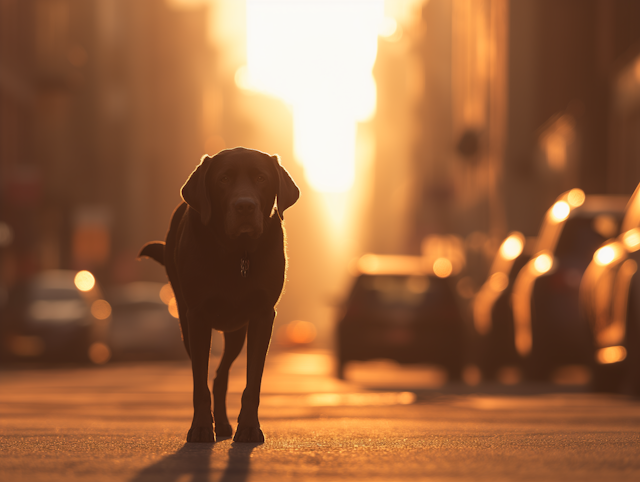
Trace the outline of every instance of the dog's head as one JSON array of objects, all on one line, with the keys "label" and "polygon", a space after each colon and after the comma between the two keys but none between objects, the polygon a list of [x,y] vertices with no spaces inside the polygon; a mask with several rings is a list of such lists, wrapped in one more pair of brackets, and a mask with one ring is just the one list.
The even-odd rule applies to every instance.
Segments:
[{"label": "dog's head", "polygon": [[263,232],[265,221],[276,213],[282,220],[284,210],[294,204],[299,197],[299,189],[287,171],[283,168],[277,155],[272,156],[259,151],[240,147],[221,151],[213,157],[204,156],[181,190],[183,200],[198,213],[203,224],[219,223],[228,238],[234,240],[241,238],[258,239]]}]

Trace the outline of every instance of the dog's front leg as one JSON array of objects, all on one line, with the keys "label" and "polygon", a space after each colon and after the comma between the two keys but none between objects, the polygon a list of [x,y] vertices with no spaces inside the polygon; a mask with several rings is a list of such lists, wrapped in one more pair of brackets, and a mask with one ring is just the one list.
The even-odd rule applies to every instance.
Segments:
[{"label": "dog's front leg", "polygon": [[229,372],[231,366],[242,349],[244,344],[247,332],[247,325],[239,330],[224,333],[224,338],[225,342],[223,355],[219,364],[213,384],[213,408],[215,427],[216,438],[232,437],[232,428],[227,417],[226,400]]},{"label": "dog's front leg", "polygon": [[258,412],[261,384],[266,355],[269,347],[275,315],[275,311],[271,311],[254,317],[249,321],[247,341],[247,384],[242,396],[242,405],[238,420],[238,426],[234,438],[235,442],[264,443],[264,436],[260,428],[258,417]]},{"label": "dog's front leg", "polygon": [[213,420],[211,408],[211,396],[208,386],[208,376],[212,329],[210,325],[205,320],[190,313],[187,313],[190,353],[193,378],[193,401],[194,413],[191,427],[187,436],[187,442],[215,442],[213,427]]}]

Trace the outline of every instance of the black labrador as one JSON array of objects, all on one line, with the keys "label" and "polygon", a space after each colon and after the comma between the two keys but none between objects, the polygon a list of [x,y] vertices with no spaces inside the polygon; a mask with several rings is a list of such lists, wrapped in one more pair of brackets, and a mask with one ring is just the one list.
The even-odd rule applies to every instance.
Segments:
[{"label": "black labrador", "polygon": [[[241,350],[247,337],[247,384],[242,396],[242,405],[234,438],[235,442],[261,443],[265,440],[257,418],[262,374],[272,332],[276,306],[283,290],[287,262],[282,221],[284,211],[299,199],[299,189],[277,158],[256,150],[239,147],[222,151],[212,157],[205,156],[181,189],[183,201],[173,213],[165,243],[157,241],[146,243],[138,256],[152,258],[164,265],[176,298],[184,344],[191,360],[193,377],[193,421],[187,436],[187,442],[214,442],[216,437],[231,437],[232,431],[226,412],[226,398],[229,369]],[[213,383],[213,417],[208,382],[209,359],[212,329],[223,331],[225,341],[224,352]]]}]

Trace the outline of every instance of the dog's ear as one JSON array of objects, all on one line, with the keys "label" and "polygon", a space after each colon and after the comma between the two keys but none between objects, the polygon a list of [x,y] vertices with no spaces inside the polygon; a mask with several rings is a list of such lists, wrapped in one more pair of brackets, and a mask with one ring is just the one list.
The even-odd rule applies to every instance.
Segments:
[{"label": "dog's ear", "polygon": [[278,180],[277,199],[276,203],[277,207],[277,212],[281,220],[283,219],[283,212],[292,205],[299,199],[300,193],[299,189],[290,175],[282,165],[279,157],[277,154],[270,157],[275,163],[278,176]]},{"label": "dog's ear", "polygon": [[200,163],[191,174],[181,189],[181,197],[190,207],[200,214],[201,221],[204,225],[208,224],[211,217],[211,203],[207,186],[207,174],[213,162],[215,157],[210,157],[206,155],[202,157]]}]

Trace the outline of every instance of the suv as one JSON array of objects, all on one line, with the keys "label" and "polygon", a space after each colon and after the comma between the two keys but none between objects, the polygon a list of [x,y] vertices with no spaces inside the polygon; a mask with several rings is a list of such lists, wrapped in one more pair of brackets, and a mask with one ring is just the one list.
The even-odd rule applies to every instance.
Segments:
[{"label": "suv", "polygon": [[444,366],[448,372],[450,379],[461,379],[465,341],[463,319],[459,310],[452,274],[451,263],[443,257],[435,260],[435,268],[427,265],[424,257],[410,256],[383,256],[370,254],[362,257],[357,264],[357,275],[337,327],[337,378],[344,378],[345,365],[352,360],[364,361],[380,358],[392,359],[400,363],[432,363]]},{"label": "suv", "polygon": [[516,349],[524,359],[524,374],[527,379],[544,380],[550,378],[554,370],[562,365],[579,364],[589,365],[593,357],[592,335],[579,310],[579,288],[582,277],[594,253],[606,239],[617,235],[627,201],[625,196],[586,196],[581,189],[573,189],[562,194],[548,210],[542,224],[532,258],[519,272],[514,285],[512,297]]},{"label": "suv", "polygon": [[636,395],[640,395],[640,280],[638,276],[638,264],[640,260],[640,186],[638,186],[628,203],[619,236],[606,242],[595,253],[583,277],[580,289],[582,311],[593,332],[593,339],[596,350],[592,361],[593,367],[592,388],[597,391],[622,391]]}]

